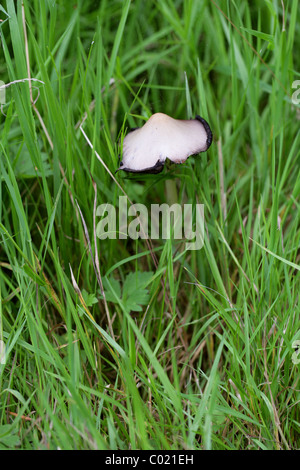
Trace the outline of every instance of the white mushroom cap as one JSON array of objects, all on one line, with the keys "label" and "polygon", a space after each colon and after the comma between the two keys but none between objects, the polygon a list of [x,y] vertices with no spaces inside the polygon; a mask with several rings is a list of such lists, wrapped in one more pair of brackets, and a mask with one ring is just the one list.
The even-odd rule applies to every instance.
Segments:
[{"label": "white mushroom cap", "polygon": [[212,134],[209,125],[203,118],[196,116],[196,119],[188,120],[178,120],[170,117],[162,113],[156,113],[150,117],[143,127],[133,130],[124,138],[123,145],[123,158],[119,169],[131,172],[158,172],[162,170],[166,159],[168,159],[175,163],[184,163],[189,156],[194,155],[207,150],[211,144],[212,140]]}]

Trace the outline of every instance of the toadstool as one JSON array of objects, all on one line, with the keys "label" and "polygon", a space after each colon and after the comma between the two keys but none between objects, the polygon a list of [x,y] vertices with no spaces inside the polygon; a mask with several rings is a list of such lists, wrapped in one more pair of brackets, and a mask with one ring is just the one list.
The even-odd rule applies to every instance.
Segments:
[{"label": "toadstool", "polygon": [[123,143],[123,157],[119,169],[124,171],[136,173],[159,173],[163,169],[166,159],[176,163],[182,163],[186,161],[188,157],[206,151],[210,146],[212,142],[212,133],[209,124],[202,118],[197,115],[195,119],[187,120],[178,120],[162,113],[157,113],[152,115],[146,123],[140,128],[134,129],[125,136]]}]

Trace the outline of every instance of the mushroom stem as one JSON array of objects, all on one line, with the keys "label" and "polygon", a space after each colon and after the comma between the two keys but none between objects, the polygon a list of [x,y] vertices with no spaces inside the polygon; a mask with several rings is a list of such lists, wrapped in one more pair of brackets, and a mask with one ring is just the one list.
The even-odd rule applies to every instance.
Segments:
[{"label": "mushroom stem", "polygon": [[165,186],[166,192],[166,200],[169,205],[173,205],[173,204],[178,202],[178,193],[176,185],[176,180],[174,179],[167,179],[166,182],[166,188]]}]

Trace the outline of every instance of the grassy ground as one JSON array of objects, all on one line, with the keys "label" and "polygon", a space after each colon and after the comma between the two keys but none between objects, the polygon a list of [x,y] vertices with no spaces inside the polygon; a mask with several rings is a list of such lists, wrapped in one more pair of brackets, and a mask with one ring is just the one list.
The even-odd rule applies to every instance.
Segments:
[{"label": "grassy ground", "polygon": [[[300,244],[299,107],[291,102],[293,80],[300,79],[300,33],[298,0],[227,1],[223,0],[156,0],[46,1],[6,1],[0,8],[1,53],[0,79],[8,85],[0,119],[0,210],[1,214],[0,277],[1,312],[0,337],[6,348],[0,369],[0,448],[49,449],[299,449],[299,367],[294,341],[299,339]],[[153,113],[158,111],[183,119],[199,114],[209,121],[215,138],[210,150],[158,176],[133,177],[121,172],[114,174],[118,164],[118,143],[128,128],[139,126]],[[185,241],[113,239],[99,240],[95,235],[98,220],[94,207],[105,202],[118,206],[119,196],[125,193],[131,202],[147,204],[167,202],[171,195],[179,204],[196,201],[205,205],[205,241],[202,250],[186,251]]]}]

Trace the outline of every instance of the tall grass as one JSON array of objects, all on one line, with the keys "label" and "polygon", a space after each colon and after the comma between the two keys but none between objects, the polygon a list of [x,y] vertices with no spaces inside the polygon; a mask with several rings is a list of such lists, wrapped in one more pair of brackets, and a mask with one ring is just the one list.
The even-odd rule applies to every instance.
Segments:
[{"label": "tall grass", "polygon": [[[8,85],[0,119],[0,211],[1,215],[0,276],[0,338],[5,345],[5,357],[0,366],[0,448],[37,449],[299,449],[299,368],[294,342],[300,339],[299,315],[300,223],[299,105],[291,103],[292,83],[300,76],[298,0],[246,1],[207,0],[149,1],[111,0],[66,2],[8,1],[0,7],[1,54],[0,79]],[[157,176],[131,177],[118,171],[119,145],[128,129],[139,126],[155,111],[184,119],[199,114],[209,121],[215,138],[209,151]],[[170,186],[178,203],[202,203],[205,207],[205,241],[202,250],[186,251],[185,241],[165,240],[97,239],[96,207],[104,202],[117,206],[124,193],[130,202],[146,204],[168,202]]]}]

